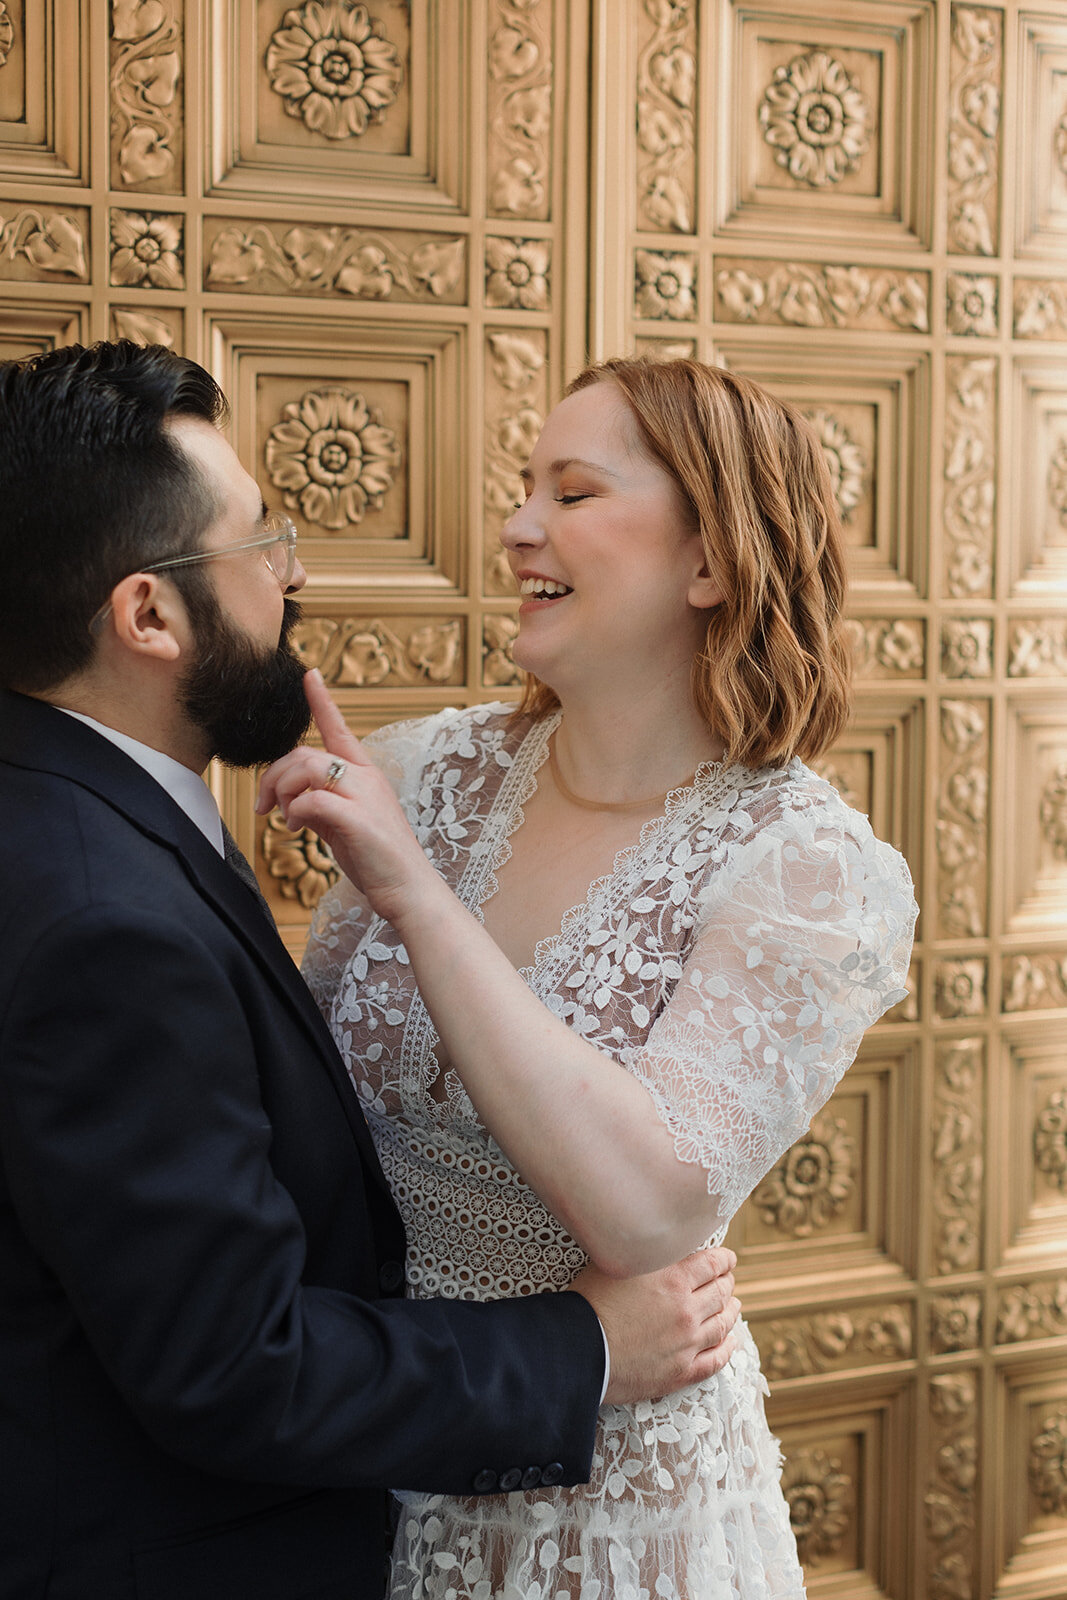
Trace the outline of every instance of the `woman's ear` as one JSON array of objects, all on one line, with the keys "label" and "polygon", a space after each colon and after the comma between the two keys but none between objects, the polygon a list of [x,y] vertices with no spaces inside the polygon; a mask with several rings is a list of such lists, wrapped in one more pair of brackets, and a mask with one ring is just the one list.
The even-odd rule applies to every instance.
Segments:
[{"label": "woman's ear", "polygon": [[724,593],[719,583],[708,571],[706,564],[702,563],[699,572],[695,575],[690,584],[687,597],[690,604],[697,609],[709,609],[722,603]]},{"label": "woman's ear", "polygon": [[181,656],[189,637],[189,625],[185,608],[174,585],[154,574],[141,572],[128,575],[111,592],[111,612],[106,625],[116,643],[142,658],[148,657],[161,661],[175,661]]}]

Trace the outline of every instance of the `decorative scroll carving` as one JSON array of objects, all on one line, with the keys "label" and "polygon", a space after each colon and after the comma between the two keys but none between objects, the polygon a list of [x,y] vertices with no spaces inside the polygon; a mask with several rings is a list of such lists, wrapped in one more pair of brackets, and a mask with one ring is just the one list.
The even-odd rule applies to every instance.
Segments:
[{"label": "decorative scroll carving", "polygon": [[997,1344],[1010,1344],[1067,1335],[1067,1279],[1061,1279],[1007,1287],[999,1290],[996,1338]]},{"label": "decorative scroll carving", "polygon": [[945,1296],[932,1300],[930,1307],[930,1348],[937,1354],[978,1348],[981,1335],[982,1298],[980,1294],[971,1292]]},{"label": "decorative scroll carving", "polygon": [[1067,1194],[1067,1090],[1061,1088],[1053,1092],[1036,1116],[1033,1131],[1033,1145],[1035,1165],[1048,1178],[1049,1182]]},{"label": "decorative scroll carving", "polygon": [[307,827],[294,834],[287,828],[279,811],[273,811],[268,817],[260,840],[260,850],[269,875],[278,882],[284,898],[297,900],[307,910],[313,910],[322,896],[340,877],[340,871],[326,843]]},{"label": "decorative scroll carving", "polygon": [[902,1304],[891,1305],[800,1317],[753,1326],[764,1371],[772,1381],[789,1378],[806,1377],[867,1364],[872,1360],[885,1363],[908,1359],[913,1353],[913,1335],[910,1309]]},{"label": "decorative scroll carving", "polygon": [[949,274],[947,280],[947,327],[950,334],[995,337],[997,332],[998,291],[997,281],[994,277],[968,274]]},{"label": "decorative scroll carving", "polygon": [[181,192],[182,131],[179,89],[182,71],[182,26],[179,0],[111,0],[111,181],[114,188]]},{"label": "decorative scroll carving", "polygon": [[551,163],[551,118],[553,73],[549,8],[539,0],[495,0],[492,11],[498,20],[490,36],[488,56],[488,148],[491,164],[488,181],[490,215],[544,220],[549,216],[549,175]]},{"label": "decorative scroll carving", "polygon": [[520,669],[515,665],[511,652],[518,629],[517,618],[499,614],[487,614],[483,621],[482,683],[485,688],[507,687],[520,683],[522,676]]},{"label": "decorative scroll carving", "polygon": [[641,318],[686,321],[696,318],[695,290],[696,276],[696,257],[676,253],[668,254],[637,249],[635,253],[636,281],[636,314]]},{"label": "decorative scroll carving", "polygon": [[[485,495],[485,552],[484,579],[486,594],[515,597],[515,585],[498,541],[499,531],[523,492],[519,474],[538,435],[547,404],[547,333],[543,330],[509,329],[487,331],[485,353],[486,390]],[[503,670],[501,662],[494,670]]]},{"label": "decorative scroll carving", "polygon": [[985,1076],[984,1042],[976,1038],[952,1041],[939,1046],[936,1059],[934,1116],[932,1134],[932,1199],[933,1258],[938,1275],[978,1269],[981,1259],[981,1250]]},{"label": "decorative scroll carving", "polygon": [[986,1008],[986,962],[980,959],[941,961],[935,969],[935,999],[937,1015],[943,1019],[963,1018],[984,1015]]},{"label": "decorative scroll carving", "polygon": [[799,1448],[788,1454],[783,1471],[782,1487],[789,1509],[790,1520],[801,1560],[806,1563],[834,1554],[842,1546],[855,1513],[855,1486],[851,1477],[841,1470],[841,1462],[817,1448]]},{"label": "decorative scroll carving", "polygon": [[745,259],[720,267],[715,276],[718,320],[735,323],[779,323],[796,326],[869,328],[881,330],[929,332],[929,273]]},{"label": "decorative scroll carving", "polygon": [[293,292],[308,295],[340,294],[364,300],[462,303],[466,296],[466,241],[461,236],[397,234],[334,226],[299,226],[286,228],[266,222],[227,224],[210,237],[211,220],[204,278],[206,288],[255,293]]},{"label": "decorative scroll carving", "polygon": [[858,1151],[845,1122],[826,1111],[813,1121],[809,1133],[792,1146],[758,1187],[753,1196],[753,1205],[765,1223],[794,1238],[805,1238],[826,1227],[837,1215],[854,1190]]},{"label": "decorative scroll carving", "polygon": [[0,4],[0,69],[6,62],[9,54],[14,44],[16,35],[15,26],[10,15],[6,4]]},{"label": "decorative scroll carving", "polygon": [[929,1385],[929,1408],[933,1425],[934,1465],[924,1497],[928,1563],[927,1600],[972,1600],[974,1593],[975,1522],[977,1466],[978,1402],[976,1377],[969,1372],[956,1372],[932,1378]]},{"label": "decorative scroll carving", "polygon": [[54,273],[83,282],[88,282],[87,249],[87,213],[57,210],[47,207],[19,209],[9,217],[0,216],[0,279],[26,279],[47,281]]},{"label": "decorative scroll carving", "polygon": [[1014,287],[1014,333],[1017,338],[1038,339],[1042,338],[1061,339],[1067,337],[1067,285],[1059,281],[1016,279]]},{"label": "decorative scroll carving", "polygon": [[380,21],[370,17],[366,6],[349,0],[306,0],[306,4],[285,13],[282,26],[272,36],[264,58],[271,88],[282,98],[287,115],[301,119],[309,130],[335,141],[361,136],[371,124],[383,121],[389,107],[395,103],[404,72],[396,47],[385,36]]},{"label": "decorative scroll carving", "polygon": [[1067,1516],[1067,1407],[1060,1406],[1040,1419],[1039,1430],[1031,1440],[1028,1469],[1030,1487],[1041,1509],[1047,1516]]},{"label": "decorative scroll carving", "polygon": [[883,677],[921,678],[924,672],[925,654],[924,625],[920,619],[849,618],[845,627],[851,647],[854,674],[858,677]]},{"label": "decorative scroll carving", "polygon": [[380,509],[401,462],[395,434],[381,423],[381,417],[358,392],[336,388],[306,392],[300,401],[285,404],[282,420],[271,429],[265,448],[265,460],[272,483],[284,491],[284,502],[290,510],[300,510],[306,520],[330,531],[343,531],[361,522],[368,507]]},{"label": "decorative scroll carving", "polygon": [[824,51],[813,50],[777,67],[760,103],[759,122],[765,141],[773,149],[775,162],[787,170],[793,179],[823,189],[839,181],[855,168],[868,146],[872,113],[867,99],[851,80],[844,66]]},{"label": "decorative scroll carving", "polygon": [[949,357],[946,364],[948,405],[946,417],[944,523],[947,536],[945,583],[949,595],[957,599],[991,594],[994,528],[996,437],[996,362],[991,358]]},{"label": "decorative scroll carving", "polygon": [[405,628],[406,638],[380,618],[305,618],[294,628],[293,645],[308,668],[318,668],[327,682],[341,688],[356,687],[405,686],[462,681],[463,649],[463,622],[453,618],[415,619],[396,624]]},{"label": "decorative scroll carving", "polygon": [[110,283],[114,286],[127,287],[142,286],[166,289],[180,289],[185,287],[184,265],[183,220],[181,216],[112,209],[110,215]]},{"label": "decorative scroll carving", "polygon": [[649,33],[639,44],[636,85],[637,123],[637,199],[639,226],[665,232],[691,233],[694,225],[696,60],[697,7],[653,0],[638,11],[639,25]]},{"label": "decorative scroll carving", "polygon": [[996,252],[998,205],[998,143],[1000,122],[1003,14],[1000,10],[957,5],[952,8],[952,42],[950,62],[949,183],[948,249],[955,254],[993,256]]},{"label": "decorative scroll carving", "polygon": [[1067,957],[1043,953],[1032,955],[1021,954],[1006,957],[1004,968],[1003,1010],[1008,1013],[1044,1010],[1067,1007]]},{"label": "decorative scroll carving", "polygon": [[870,465],[863,451],[855,442],[842,422],[829,410],[818,407],[802,411],[815,431],[828,466],[841,521],[847,524],[852,513],[861,502],[866,494]]},{"label": "decorative scroll carving", "polygon": [[992,658],[993,624],[989,618],[951,618],[942,623],[941,647],[942,669],[945,676],[956,679],[971,678],[985,678],[991,676],[993,667]]},{"label": "decorative scroll carving", "polygon": [[[985,932],[988,905],[987,818],[989,747],[989,705],[983,700],[944,700],[941,706],[942,772],[937,830],[938,889],[937,907],[940,931],[947,937],[978,937]],[[952,1016],[979,1014],[985,1002],[971,985],[976,963],[948,963],[939,970],[939,1015]],[[972,657],[970,639],[978,647],[983,639],[981,629],[973,636],[962,623],[958,632],[949,636],[950,662],[962,677],[963,667],[983,667],[983,656]]]},{"label": "decorative scroll carving", "polygon": [[127,339],[139,345],[159,344],[173,349],[179,341],[172,322],[159,315],[138,309],[117,307],[112,309],[113,336],[117,339]]},{"label": "decorative scroll carving", "polygon": [[548,278],[551,256],[551,244],[547,240],[492,237],[486,240],[486,264],[485,295],[486,305],[492,309],[513,308],[542,311],[549,310],[549,285]]}]

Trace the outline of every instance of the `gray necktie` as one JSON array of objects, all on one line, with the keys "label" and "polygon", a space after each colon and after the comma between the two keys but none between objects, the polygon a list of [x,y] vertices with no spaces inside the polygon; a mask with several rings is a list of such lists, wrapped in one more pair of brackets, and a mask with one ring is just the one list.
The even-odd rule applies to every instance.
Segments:
[{"label": "gray necktie", "polygon": [[261,891],[252,866],[240,850],[224,822],[222,826],[225,862],[252,893],[271,926],[276,927],[275,919]]}]

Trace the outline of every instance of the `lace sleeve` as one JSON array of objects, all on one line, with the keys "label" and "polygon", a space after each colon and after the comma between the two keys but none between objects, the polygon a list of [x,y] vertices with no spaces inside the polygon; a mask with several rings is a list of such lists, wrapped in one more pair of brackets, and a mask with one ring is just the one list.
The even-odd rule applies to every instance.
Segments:
[{"label": "lace sleeve", "polygon": [[903,995],[916,911],[908,869],[897,852],[871,837],[860,840],[811,819],[803,836],[761,834],[740,849],[735,869],[718,873],[704,899],[696,938],[670,1001],[641,1047],[626,1052],[625,1064],[646,1087],[674,1138],[679,1159],[705,1167],[709,1192],[718,1200],[720,1232],[750,1192],[809,1123],[853,1060],[863,1032]]},{"label": "lace sleeve", "polygon": [[[344,972],[363,935],[371,916],[369,905],[350,880],[343,876],[320,900],[312,920],[301,969],[304,978],[324,1017],[328,1015]],[[362,747],[389,780],[410,822],[414,822],[418,782],[437,731],[455,712],[445,711],[429,717],[385,726],[361,739]]]}]

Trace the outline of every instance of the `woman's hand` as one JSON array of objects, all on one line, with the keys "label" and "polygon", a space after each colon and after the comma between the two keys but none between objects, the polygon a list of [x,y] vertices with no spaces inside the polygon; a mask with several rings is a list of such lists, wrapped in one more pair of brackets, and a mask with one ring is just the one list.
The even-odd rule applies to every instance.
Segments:
[{"label": "woman's hand", "polygon": [[425,907],[426,897],[447,891],[414,836],[389,783],[364,753],[359,740],[350,733],[318,670],[308,671],[304,681],[307,699],[324,745],[324,752],[303,745],[269,767],[263,775],[255,811],[263,815],[277,805],[292,832],[308,826],[327,842],[343,872],[356,885],[374,911],[396,926],[406,914]]}]

